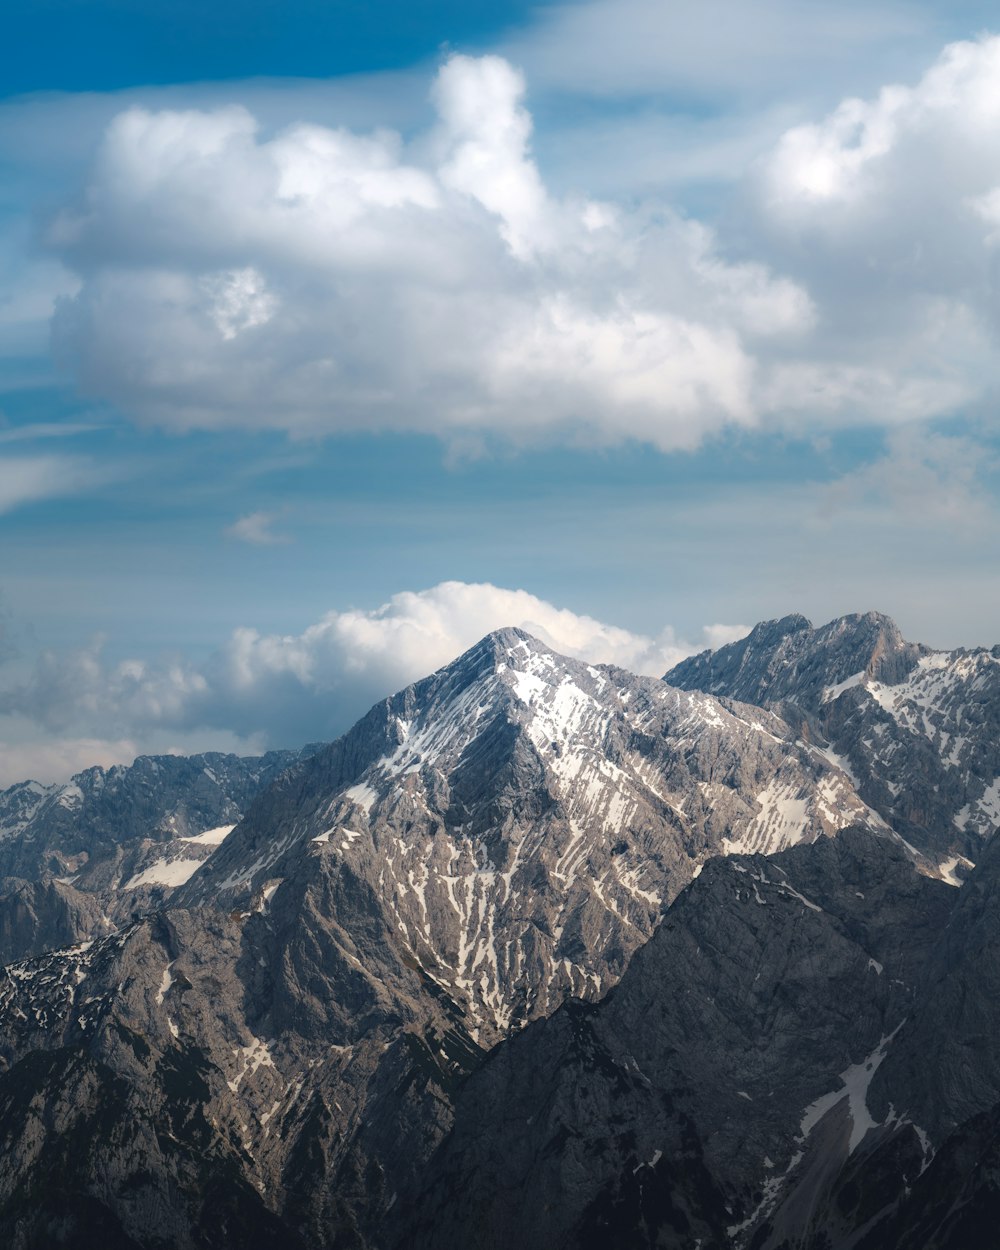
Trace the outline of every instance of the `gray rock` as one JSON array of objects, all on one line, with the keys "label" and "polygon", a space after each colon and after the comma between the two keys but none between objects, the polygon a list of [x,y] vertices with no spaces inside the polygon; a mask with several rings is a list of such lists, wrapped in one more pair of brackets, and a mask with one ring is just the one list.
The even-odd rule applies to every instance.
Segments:
[{"label": "gray rock", "polygon": [[[5,886],[9,948],[62,947],[0,968],[0,1232],[6,1245],[157,1246],[472,1250],[477,1247],[816,1247],[934,1245],[948,1246],[990,1207],[993,1173],[969,1177],[976,1150],[992,1159],[1000,1084],[997,938],[1000,841],[986,845],[961,891],[923,874],[957,843],[931,823],[954,797],[919,789],[926,758],[965,787],[971,812],[989,808],[993,653],[933,653],[906,643],[874,614],[815,631],[800,617],[757,628],[752,645],[690,663],[681,681],[728,684],[729,694],[689,690],[560,657],[519,630],[500,631],[439,672],[377,705],[348,735],[259,785],[238,770],[207,799],[203,774],[147,794],[148,771],[122,779],[111,803],[83,787],[74,819],[71,798],[25,786],[6,793],[7,863],[27,870]],[[948,1183],[966,1195],[966,1222],[942,1209]],[[217,846],[192,842],[206,827],[236,825]],[[157,898],[154,877],[183,872],[201,866]],[[97,901],[117,931],[100,933],[87,901]],[[923,856],[900,840],[917,829]]]},{"label": "gray rock", "polygon": [[183,906],[214,900],[235,908],[278,882],[309,882],[320,870],[365,892],[404,950],[463,1007],[471,1034],[485,1046],[554,1008],[569,995],[595,1000],[617,981],[636,947],[648,938],[664,908],[710,856],[737,850],[767,851],[830,834],[858,820],[891,835],[880,818],[860,801],[847,774],[821,752],[796,739],[785,722],[756,708],[668,689],[657,681],[560,657],[520,630],[494,633],[453,664],[377,706],[347,736],[289,773],[251,808],[246,819],[177,896]]},{"label": "gray rock", "polygon": [[961,881],[1000,822],[1000,654],[996,648],[942,652],[906,642],[891,619],[875,613],[841,618],[815,630],[803,616],[759,624],[746,639],[684,661],[664,676],[668,684],[754,702],[783,716],[805,738],[830,751],[855,778],[859,795],[929,860],[929,867],[953,882]]},{"label": "gray rock", "polygon": [[32,885],[0,888],[0,962],[42,952],[49,940],[56,947],[99,935],[138,912],[163,904],[174,889],[215,849],[219,837],[204,838],[206,831],[235,826],[253,797],[297,759],[310,752],[304,752],[273,752],[261,757],[242,758],[214,753],[190,757],[139,757],[130,767],[92,768],[77,775],[69,784],[45,786],[29,781],[0,792],[0,874]]}]

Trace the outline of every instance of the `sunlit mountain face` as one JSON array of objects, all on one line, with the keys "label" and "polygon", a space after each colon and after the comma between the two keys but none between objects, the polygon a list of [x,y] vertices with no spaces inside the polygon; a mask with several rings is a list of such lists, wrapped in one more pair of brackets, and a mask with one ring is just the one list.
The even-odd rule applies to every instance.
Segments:
[{"label": "sunlit mountain face", "polygon": [[[62,787],[22,783],[3,792],[0,1023],[4,1169],[0,1222],[14,1244],[85,1244],[104,1228],[130,1246],[177,1245],[401,1246],[654,1244],[783,1245],[911,1245],[915,1229],[942,1247],[979,1235],[991,1205],[989,1174],[968,1165],[969,1151],[990,1151],[999,1071],[989,1048],[969,1051],[990,1013],[993,875],[992,650],[943,652],[907,642],[890,618],[867,612],[816,629],[801,615],[761,623],[746,638],[681,662],[663,680],[564,657],[520,628],[494,631],[452,663],[374,706],[343,738],[296,754],[140,758],[131,768],[92,769]],[[932,810],[917,800],[936,776]]]}]

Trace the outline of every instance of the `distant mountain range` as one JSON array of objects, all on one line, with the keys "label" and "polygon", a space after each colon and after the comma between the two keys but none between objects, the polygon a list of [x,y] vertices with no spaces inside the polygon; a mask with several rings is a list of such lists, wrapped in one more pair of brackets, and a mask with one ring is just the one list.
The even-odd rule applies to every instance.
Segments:
[{"label": "distant mountain range", "polygon": [[499,630],[447,667],[377,705],[337,743],[250,760],[221,756],[140,758],[130,769],[88,770],[67,787],[14,786],[0,797],[0,1232],[11,1247],[425,1250],[693,1247],[759,1250],[993,1246],[1000,1095],[1000,841],[1000,649],[944,653],[906,642],[889,619],[870,612],[816,628],[797,615],[757,626],[746,639],[682,662],[661,681],[561,657],[521,630]]}]

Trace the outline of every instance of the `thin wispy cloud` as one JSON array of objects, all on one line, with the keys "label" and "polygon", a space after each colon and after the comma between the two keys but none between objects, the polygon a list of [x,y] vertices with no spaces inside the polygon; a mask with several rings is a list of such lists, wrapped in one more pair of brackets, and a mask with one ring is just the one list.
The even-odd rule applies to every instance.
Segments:
[{"label": "thin wispy cloud", "polygon": [[79,422],[40,422],[4,428],[0,425],[0,444],[6,444],[52,440],[75,437],[92,433],[99,429],[98,425]]},{"label": "thin wispy cloud", "polygon": [[22,506],[41,501],[75,495],[91,490],[107,481],[109,476],[108,470],[96,465],[86,458],[60,455],[0,455],[0,514],[8,513]]},{"label": "thin wispy cloud", "polygon": [[264,546],[280,545],[289,541],[288,537],[274,531],[273,526],[277,518],[272,512],[257,511],[241,517],[226,528],[225,533],[230,537],[251,545]]},{"label": "thin wispy cloud", "polygon": [[703,0],[697,5],[665,4],[658,0],[586,0],[543,6],[530,27],[510,38],[505,53],[525,65],[534,80],[567,92],[628,99],[660,94],[700,101],[746,101],[783,94],[811,97],[818,87],[848,80],[855,88],[857,75],[921,39],[930,25],[927,12],[915,4],[866,4],[851,0],[832,6],[819,0],[759,0],[751,7],[737,0]]}]

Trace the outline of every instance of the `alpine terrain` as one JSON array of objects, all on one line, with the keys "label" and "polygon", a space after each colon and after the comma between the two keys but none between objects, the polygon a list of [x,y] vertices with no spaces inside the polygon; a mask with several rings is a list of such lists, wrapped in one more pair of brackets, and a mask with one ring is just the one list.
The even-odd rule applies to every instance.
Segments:
[{"label": "alpine terrain", "polygon": [[761,624],[744,640],[685,661],[660,680],[564,658],[519,629],[494,632],[450,665],[378,704],[336,743],[246,761],[227,756],[140,758],[130,769],[88,770],[67,787],[15,786],[0,796],[0,1233],[9,1247],[426,1250],[688,1247],[857,1249],[991,1246],[1000,1175],[1000,847],[1000,649],[944,653],[906,642],[889,619],[869,613],[815,629],[801,616]]}]

